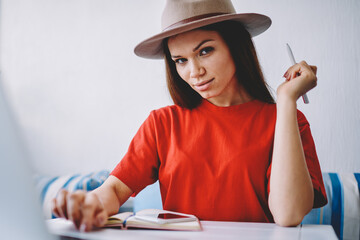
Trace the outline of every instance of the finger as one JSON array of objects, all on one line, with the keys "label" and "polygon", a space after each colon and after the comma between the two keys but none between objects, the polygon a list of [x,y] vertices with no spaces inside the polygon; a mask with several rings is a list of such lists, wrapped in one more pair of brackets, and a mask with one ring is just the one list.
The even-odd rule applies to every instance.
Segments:
[{"label": "finger", "polygon": [[292,66],[288,69],[286,76],[287,81],[288,81],[295,78],[296,77],[297,77],[301,70],[301,68],[300,64],[296,64]]},{"label": "finger", "polygon": [[82,214],[81,210],[85,197],[85,195],[86,193],[82,191],[77,191],[68,195],[67,200],[67,210],[69,218],[75,225],[77,229],[79,229],[82,218]]},{"label": "finger", "polygon": [[284,73],[283,77],[285,77],[287,81],[288,81],[295,77],[296,76],[296,72],[294,71],[299,71],[300,69],[300,68],[299,64],[296,64],[288,68],[286,72]]},{"label": "finger", "polygon": [[95,214],[97,209],[101,208],[100,202],[96,195],[91,193],[87,194],[83,204],[82,207],[82,219],[80,229],[82,231],[91,231],[92,228],[95,223]]},{"label": "finger", "polygon": [[290,75],[289,79],[290,77],[290,80],[296,78],[297,76],[300,72],[300,68],[292,71],[291,71]]},{"label": "finger", "polygon": [[309,64],[305,61],[301,61],[300,63],[301,67],[305,70],[311,70],[316,76],[317,68],[315,65],[307,65]]},{"label": "finger", "polygon": [[313,65],[309,65],[304,61],[302,61],[301,64],[301,71],[304,72],[305,76],[305,78],[309,78],[307,79],[314,81],[315,83],[317,79],[316,75],[317,69],[317,67]]},{"label": "finger", "polygon": [[311,65],[310,66],[311,69],[316,76],[317,73],[317,66]]},{"label": "finger", "polygon": [[61,189],[57,195],[56,200],[56,206],[57,212],[60,217],[68,219],[67,214],[67,204],[66,200],[68,193],[68,191],[64,189]]},{"label": "finger", "polygon": [[101,210],[97,213],[95,218],[94,225],[97,227],[103,227],[107,221],[108,215],[105,210],[106,209],[103,209]]},{"label": "finger", "polygon": [[302,61],[290,67],[287,72],[287,80],[290,80],[295,78],[299,76],[304,72],[313,72],[316,76],[317,67],[315,66],[308,65],[306,61]]},{"label": "finger", "polygon": [[57,206],[57,202],[55,197],[53,200],[52,198],[52,203],[51,210],[54,215],[58,218],[61,217],[58,211]]},{"label": "finger", "polygon": [[288,81],[289,73],[289,68],[284,74],[283,76],[286,80],[287,81]]}]

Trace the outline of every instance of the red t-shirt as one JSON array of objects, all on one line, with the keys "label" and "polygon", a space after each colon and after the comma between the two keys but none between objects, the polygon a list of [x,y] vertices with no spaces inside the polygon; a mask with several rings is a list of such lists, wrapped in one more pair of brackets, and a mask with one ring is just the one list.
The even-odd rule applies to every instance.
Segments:
[{"label": "red t-shirt", "polygon": [[[243,104],[226,107],[218,107],[205,100],[198,107],[192,110],[186,109],[175,105],[166,107],[153,111],[140,128],[133,139],[125,156],[111,173],[122,181],[137,194],[146,186],[159,180],[162,199],[164,209],[196,215],[201,220],[262,222],[274,222],[268,204],[268,190],[276,117],[276,105],[265,103],[255,100]],[[315,199],[314,206],[320,206],[326,204],[326,195],[314,143],[307,120],[302,113],[298,110],[298,121],[307,164],[315,191]]]}]

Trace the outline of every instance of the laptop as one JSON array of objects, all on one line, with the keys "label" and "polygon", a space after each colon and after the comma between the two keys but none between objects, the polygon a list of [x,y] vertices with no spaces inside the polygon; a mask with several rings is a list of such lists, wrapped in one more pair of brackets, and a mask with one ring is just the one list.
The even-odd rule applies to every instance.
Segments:
[{"label": "laptop", "polygon": [[0,195],[0,239],[33,240],[52,240],[61,238],[50,234],[47,230],[40,205],[40,198],[34,186],[33,172],[31,162],[20,136],[19,131],[16,125],[15,119],[11,112],[5,96],[5,92],[0,80],[0,182],[1,186]]}]

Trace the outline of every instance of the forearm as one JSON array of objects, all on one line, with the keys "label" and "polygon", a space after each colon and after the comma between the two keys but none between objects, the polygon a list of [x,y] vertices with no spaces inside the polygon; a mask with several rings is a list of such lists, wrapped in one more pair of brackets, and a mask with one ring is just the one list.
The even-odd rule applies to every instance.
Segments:
[{"label": "forearm", "polygon": [[297,119],[296,101],[290,99],[278,98],[277,105],[277,119],[275,129],[275,133],[270,182],[269,207],[274,217],[275,222],[284,226],[290,226],[299,224],[307,213],[312,209],[314,194],[311,179],[307,167],[303,150]]},{"label": "forearm", "polygon": [[120,207],[131,195],[133,193],[131,189],[128,187],[121,181],[117,178],[113,176],[109,176],[109,178],[105,181],[103,185],[91,192],[95,194],[96,194],[99,200],[100,200],[109,216],[110,216],[117,213]]}]

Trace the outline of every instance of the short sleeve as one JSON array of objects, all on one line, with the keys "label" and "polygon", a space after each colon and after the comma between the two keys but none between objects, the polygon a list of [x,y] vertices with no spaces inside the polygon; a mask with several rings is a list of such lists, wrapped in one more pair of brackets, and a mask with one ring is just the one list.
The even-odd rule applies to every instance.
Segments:
[{"label": "short sleeve", "polygon": [[154,183],[158,178],[159,159],[158,157],[156,145],[156,140],[153,111],[141,126],[132,140],[129,146],[127,153],[110,174],[116,177],[126,184],[131,189],[134,191],[135,195],[148,185]]},{"label": "short sleeve", "polygon": [[[298,122],[300,134],[305,156],[306,162],[308,169],[312,182],[314,190],[314,201],[313,208],[323,207],[327,202],[327,198],[322,176],[321,170],[316,151],[315,145],[310,129],[309,123],[306,118],[302,112],[298,110],[297,113]],[[267,170],[267,178],[268,180],[267,191],[268,195],[270,190],[270,185],[271,163]]]}]

